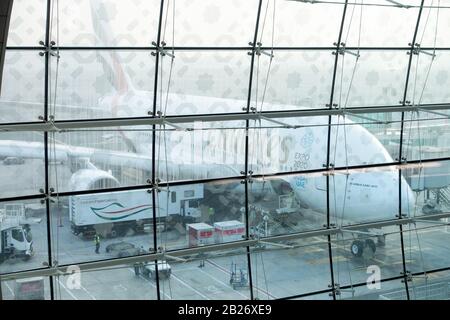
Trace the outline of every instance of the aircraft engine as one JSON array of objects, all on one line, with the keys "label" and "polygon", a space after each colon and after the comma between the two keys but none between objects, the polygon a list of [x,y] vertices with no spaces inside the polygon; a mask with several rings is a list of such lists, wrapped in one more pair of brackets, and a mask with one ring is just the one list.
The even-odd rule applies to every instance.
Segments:
[{"label": "aircraft engine", "polygon": [[77,171],[71,176],[70,183],[70,190],[75,191],[100,189],[117,187],[120,185],[117,179],[113,177],[111,173],[98,169],[82,169]]}]

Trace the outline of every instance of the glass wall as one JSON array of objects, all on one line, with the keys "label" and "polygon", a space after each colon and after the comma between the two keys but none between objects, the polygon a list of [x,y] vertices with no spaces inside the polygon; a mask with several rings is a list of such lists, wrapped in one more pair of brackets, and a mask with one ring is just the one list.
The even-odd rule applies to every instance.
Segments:
[{"label": "glass wall", "polygon": [[421,9],[418,1],[347,0],[317,2],[268,0],[236,1],[194,1],[44,0],[15,0],[12,13],[0,100],[0,298],[5,299],[204,299],[322,299],[448,299],[448,219],[450,215],[449,125],[450,93],[448,86],[450,8],[428,0]]}]

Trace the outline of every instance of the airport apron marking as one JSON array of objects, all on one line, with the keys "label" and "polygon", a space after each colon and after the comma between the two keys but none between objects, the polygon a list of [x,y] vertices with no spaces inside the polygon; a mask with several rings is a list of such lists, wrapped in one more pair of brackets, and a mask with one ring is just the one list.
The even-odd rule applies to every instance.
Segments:
[{"label": "airport apron marking", "polygon": [[99,208],[90,207],[91,211],[100,218],[106,220],[112,220],[110,221],[119,220],[128,217],[147,210],[151,209],[153,207],[150,205],[142,205],[130,208],[112,211],[104,211],[111,207],[115,207],[124,208],[122,204],[114,202],[107,206]]}]

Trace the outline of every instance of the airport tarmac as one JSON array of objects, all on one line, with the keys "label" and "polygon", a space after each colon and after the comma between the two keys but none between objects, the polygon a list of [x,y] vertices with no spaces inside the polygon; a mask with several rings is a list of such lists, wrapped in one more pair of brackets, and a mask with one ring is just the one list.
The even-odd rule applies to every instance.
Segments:
[{"label": "airport tarmac", "polygon": [[[326,237],[316,237],[288,242],[275,246],[268,244],[251,250],[250,256],[254,298],[275,299],[314,292],[327,289],[331,282],[330,271],[329,247]],[[170,278],[160,281],[160,299],[250,299],[248,263],[245,251],[210,253],[202,260],[196,255],[186,262],[169,261],[172,271]],[[55,299],[156,299],[156,282],[141,275],[136,275],[133,266],[118,266],[112,270],[102,270],[82,273],[79,287],[73,288],[68,276],[54,278]],[[331,237],[331,249],[335,282],[342,286],[366,282],[369,276],[368,267],[379,266],[382,279],[399,276],[404,269],[398,227],[388,227],[383,230],[388,233],[385,246],[378,247],[373,255],[354,258],[349,249],[354,237],[348,234]],[[124,241],[145,249],[153,247],[153,233],[137,234],[111,239],[102,239],[100,253],[96,255],[94,242],[90,239],[83,239],[72,234],[66,207],[53,205],[51,210],[52,250],[52,260],[61,265],[74,265],[83,262],[115,258],[104,250],[109,244]],[[416,227],[422,230],[404,233],[405,259],[408,270],[417,272],[450,266],[450,257],[448,245],[450,230],[445,226],[417,223]],[[45,210],[35,210],[33,217],[42,221],[31,226],[33,236],[35,255],[29,261],[9,260],[0,265],[0,273],[7,273],[44,267],[49,257]],[[293,215],[282,223],[272,218],[268,227],[271,234],[287,233],[315,229],[324,218],[305,209],[301,215]],[[379,290],[362,292],[355,289],[355,297],[349,292],[343,293],[342,298],[357,298],[359,294],[376,298],[385,291],[399,290],[403,285],[399,280],[386,285],[382,283]],[[171,248],[187,247],[186,235],[171,231],[157,235],[162,239],[167,239],[167,243],[159,243]],[[14,299],[14,281],[6,281],[2,283],[3,299]],[[230,282],[232,269],[239,275],[242,270],[244,281],[235,283],[235,288]],[[50,285],[46,281],[46,297],[50,297]],[[12,173],[9,167],[0,166],[1,171]],[[16,177],[15,185],[20,185],[21,175]],[[327,298],[323,294],[309,297]],[[1,187],[8,188],[8,182]],[[266,202],[267,207],[274,205]]]}]

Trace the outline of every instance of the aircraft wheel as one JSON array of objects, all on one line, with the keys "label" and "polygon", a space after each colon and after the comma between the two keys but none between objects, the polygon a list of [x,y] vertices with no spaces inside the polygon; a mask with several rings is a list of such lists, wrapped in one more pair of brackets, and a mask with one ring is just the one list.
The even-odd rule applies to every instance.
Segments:
[{"label": "aircraft wheel", "polygon": [[375,242],[371,239],[366,239],[365,243],[366,247],[370,249],[372,252],[372,254],[374,254],[376,250],[376,246]]},{"label": "aircraft wheel", "polygon": [[363,253],[364,249],[364,244],[362,241],[356,240],[352,242],[351,247],[351,253],[356,257],[361,257]]}]

